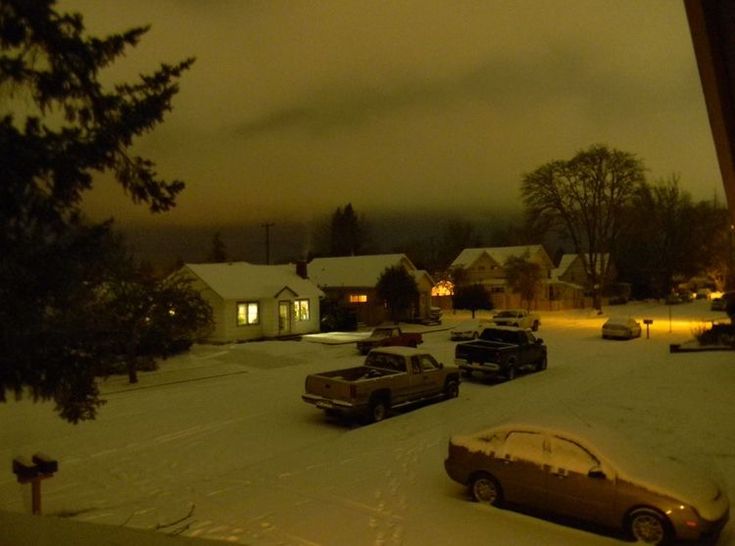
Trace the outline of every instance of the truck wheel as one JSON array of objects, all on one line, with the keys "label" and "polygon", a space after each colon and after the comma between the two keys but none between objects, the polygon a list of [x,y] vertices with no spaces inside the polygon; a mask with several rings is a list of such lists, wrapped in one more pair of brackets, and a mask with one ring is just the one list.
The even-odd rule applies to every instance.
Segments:
[{"label": "truck wheel", "polygon": [[542,371],[546,369],[547,367],[547,357],[543,357],[537,362],[536,367],[536,371]]},{"label": "truck wheel", "polygon": [[377,422],[381,421],[386,418],[388,411],[388,406],[386,402],[382,399],[378,399],[371,402],[369,410],[368,418],[370,422]]},{"label": "truck wheel", "polygon": [[459,394],[459,386],[457,382],[452,380],[448,382],[445,386],[445,394],[448,399],[457,398]]}]

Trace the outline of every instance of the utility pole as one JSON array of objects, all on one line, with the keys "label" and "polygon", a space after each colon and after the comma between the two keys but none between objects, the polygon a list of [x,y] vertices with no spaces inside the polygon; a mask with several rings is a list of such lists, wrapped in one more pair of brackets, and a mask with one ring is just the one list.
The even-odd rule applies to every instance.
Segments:
[{"label": "utility pole", "polygon": [[261,227],[265,228],[265,237],[266,259],[266,265],[270,265],[270,228],[274,226],[275,224],[271,222],[268,222],[261,224]]}]

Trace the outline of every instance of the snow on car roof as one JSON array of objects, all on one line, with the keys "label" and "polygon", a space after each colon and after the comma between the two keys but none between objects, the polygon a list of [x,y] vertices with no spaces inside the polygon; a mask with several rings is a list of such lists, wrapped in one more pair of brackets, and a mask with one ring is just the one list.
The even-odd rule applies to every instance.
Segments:
[{"label": "snow on car roof", "polygon": [[628,317],[616,316],[614,317],[610,317],[606,322],[606,324],[618,324],[625,325],[632,321],[635,321],[635,319],[631,317]]}]

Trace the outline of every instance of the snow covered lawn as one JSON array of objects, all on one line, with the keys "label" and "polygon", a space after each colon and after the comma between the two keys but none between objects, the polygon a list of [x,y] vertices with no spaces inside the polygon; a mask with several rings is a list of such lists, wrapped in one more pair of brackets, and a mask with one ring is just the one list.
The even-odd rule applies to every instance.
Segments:
[{"label": "snow covered lawn", "polygon": [[[724,314],[710,312],[706,300],[671,307],[637,303],[608,309],[610,314],[654,318],[650,336],[628,341],[601,340],[600,329],[606,317],[585,311],[542,313],[539,334],[549,346],[549,370],[504,383],[463,382],[459,398],[403,412],[377,424],[360,427],[327,420],[322,413],[300,399],[307,373],[360,364],[354,343],[262,342],[220,346],[195,346],[191,352],[162,363],[161,370],[142,374],[139,385],[129,386],[122,377],[111,378],[102,385],[107,401],[96,421],[73,426],[63,423],[47,404],[24,402],[0,405],[0,455],[8,470],[0,476],[0,511],[27,512],[29,487],[17,484],[9,466],[12,457],[42,451],[60,459],[59,473],[43,483],[43,513],[114,526],[124,526],[168,532],[253,545],[341,545],[362,546],[447,544],[584,545],[620,543],[620,536],[470,503],[461,487],[447,477],[442,466],[450,434],[473,432],[519,413],[558,413],[605,425],[664,455],[693,462],[718,476],[735,500],[735,352],[669,353],[669,344],[687,342],[698,323]],[[451,365],[455,343],[450,341],[448,329],[469,315],[445,313],[443,331],[426,331],[423,344],[441,361]],[[726,528],[718,544],[735,546],[732,521]]]}]

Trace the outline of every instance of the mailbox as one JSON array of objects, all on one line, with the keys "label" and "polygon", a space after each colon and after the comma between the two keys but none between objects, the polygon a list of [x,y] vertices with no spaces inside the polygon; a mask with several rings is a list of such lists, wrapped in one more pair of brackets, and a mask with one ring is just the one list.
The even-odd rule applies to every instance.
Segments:
[{"label": "mailbox", "polygon": [[58,461],[43,453],[38,452],[32,456],[32,460],[38,468],[39,473],[44,474],[52,474],[58,471]]},{"label": "mailbox", "polygon": [[16,457],[12,463],[12,469],[14,474],[16,474],[18,481],[22,483],[32,480],[38,476],[39,472],[38,468],[34,462],[25,457]]},{"label": "mailbox", "polygon": [[643,323],[646,325],[654,324],[653,323],[653,319],[643,319]]}]

